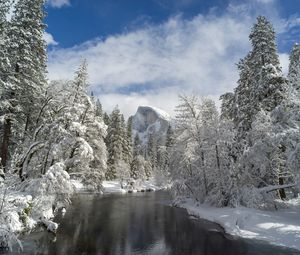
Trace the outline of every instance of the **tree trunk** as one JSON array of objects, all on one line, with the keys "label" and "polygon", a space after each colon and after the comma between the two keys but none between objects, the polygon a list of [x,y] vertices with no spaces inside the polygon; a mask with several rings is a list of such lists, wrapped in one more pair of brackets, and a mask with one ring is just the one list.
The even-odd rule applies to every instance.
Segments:
[{"label": "tree trunk", "polygon": [[10,118],[6,118],[4,122],[3,138],[2,142],[1,153],[1,161],[5,174],[7,171],[7,164],[8,156],[9,146],[11,131],[11,120]]},{"label": "tree trunk", "polygon": [[[279,175],[278,180],[278,184],[280,185],[284,185],[284,179],[281,174],[284,171],[282,170],[287,168],[287,165],[283,163],[284,162],[284,155],[286,151],[286,148],[282,143],[279,147],[279,153],[281,161]],[[286,194],[284,188],[280,189],[278,190],[280,191],[278,191],[280,199],[284,200],[286,198]]]},{"label": "tree trunk", "polygon": [[220,160],[219,155],[218,146],[216,143],[215,147],[216,153],[216,157],[218,170],[220,170]]},{"label": "tree trunk", "polygon": [[37,152],[40,147],[45,145],[41,142],[35,142],[35,143],[31,145],[28,149],[26,153],[20,162],[18,162],[17,166],[20,179],[22,180],[20,181],[24,181],[27,176],[27,168],[30,161],[33,155]]},{"label": "tree trunk", "polygon": [[24,131],[24,138],[26,136],[26,132],[27,132],[29,126],[29,122],[30,118],[28,114],[26,117],[26,121]]},{"label": "tree trunk", "polygon": [[[279,193],[280,199],[284,200],[286,198],[286,194],[284,188],[280,189],[279,188]],[[283,178],[281,177],[280,176],[278,182],[279,180],[279,185],[283,185],[284,183]]]},{"label": "tree trunk", "polygon": [[51,148],[51,147],[50,145],[45,158],[43,167],[41,173],[43,175],[45,175],[48,161],[49,156]]},{"label": "tree trunk", "polygon": [[205,190],[205,195],[209,194],[208,193],[208,191],[207,178],[205,168],[204,157],[204,153],[205,152],[201,151],[201,157],[202,161],[203,173],[204,182]]}]

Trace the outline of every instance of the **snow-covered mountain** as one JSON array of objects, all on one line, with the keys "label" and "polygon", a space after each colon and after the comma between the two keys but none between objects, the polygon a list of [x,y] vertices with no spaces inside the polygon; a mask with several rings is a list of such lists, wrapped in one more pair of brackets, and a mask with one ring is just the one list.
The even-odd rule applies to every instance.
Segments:
[{"label": "snow-covered mountain", "polygon": [[160,109],[154,107],[146,106],[139,106],[136,113],[133,117],[132,123],[133,125],[133,137],[135,137],[137,133],[138,134],[140,139],[142,142],[142,144],[146,144],[148,140],[148,138],[150,134],[154,134],[159,138],[163,139],[164,138],[171,120],[171,118],[169,114]]}]

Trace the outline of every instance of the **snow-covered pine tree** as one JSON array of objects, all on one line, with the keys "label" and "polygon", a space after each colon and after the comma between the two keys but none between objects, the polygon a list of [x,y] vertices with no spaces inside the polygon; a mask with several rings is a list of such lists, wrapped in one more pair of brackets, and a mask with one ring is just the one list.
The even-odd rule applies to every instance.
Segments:
[{"label": "snow-covered pine tree", "polygon": [[93,101],[87,100],[86,104],[86,108],[85,119],[81,122],[86,128],[86,132],[84,137],[87,142],[93,150],[93,159],[89,163],[89,167],[88,171],[84,172],[82,176],[83,182],[89,186],[100,189],[103,181],[105,177],[105,173],[107,169],[107,155],[106,146],[104,140],[106,136],[106,131],[107,127],[104,122],[101,116],[97,116],[96,105],[93,104]]},{"label": "snow-covered pine tree", "polygon": [[223,102],[224,106],[222,112],[233,120],[238,130],[238,141],[242,140],[246,138],[247,132],[251,129],[251,125],[254,120],[256,113],[262,109],[268,111],[272,111],[275,107],[281,103],[285,96],[287,88],[286,80],[283,77],[281,73],[275,39],[275,32],[270,22],[264,16],[259,16],[251,31],[249,38],[251,42],[252,49],[248,55],[238,63],[238,67],[240,75],[238,82],[238,86],[235,90],[234,95],[229,98],[224,95],[223,98]]},{"label": "snow-covered pine tree", "polygon": [[108,127],[108,132],[106,140],[108,152],[108,169],[106,173],[106,178],[107,180],[111,180],[116,179],[118,174],[116,169],[119,164],[119,162],[123,160],[123,150],[124,138],[122,128],[122,122],[120,110],[119,110],[117,106],[112,112],[110,116],[110,119]]},{"label": "snow-covered pine tree", "polygon": [[130,165],[132,161],[132,154],[133,154],[132,150],[132,146],[131,129],[131,123],[130,125],[127,121],[127,125],[126,125],[123,114],[121,114],[121,127],[123,146],[122,144],[123,150],[123,159],[126,164]]},{"label": "snow-covered pine tree", "polygon": [[165,145],[167,148],[171,148],[173,146],[174,140],[174,132],[172,126],[169,124],[166,135],[166,140]]},{"label": "snow-covered pine tree", "polygon": [[96,116],[103,118],[103,111],[101,103],[99,99],[97,99],[96,102]]},{"label": "snow-covered pine tree", "polygon": [[[265,17],[259,16],[256,23],[253,27],[249,37],[252,45],[252,50],[244,59],[239,62],[238,67],[240,74],[238,85],[232,97],[223,96],[223,104],[222,115],[233,120],[236,128],[236,136],[233,146],[233,156],[240,172],[242,185],[248,185],[254,181],[253,186],[258,187],[277,184],[283,181],[280,176],[285,172],[284,167],[286,158],[285,153],[285,147],[282,139],[277,139],[281,136],[278,119],[278,111],[284,103],[287,97],[288,85],[287,81],[282,75],[277,52],[275,40],[275,33],[271,24]],[[259,150],[259,157],[254,157]],[[277,122],[273,117],[277,115]],[[267,162],[272,162],[272,164],[267,164]],[[264,140],[263,144],[260,142]]]},{"label": "snow-covered pine tree", "polygon": [[133,145],[133,155],[142,155],[142,148],[141,141],[138,134],[136,134],[134,138]]},{"label": "snow-covered pine tree", "polygon": [[[274,115],[278,107],[286,100],[288,93],[288,85],[287,80],[283,77],[279,63],[279,59],[276,47],[274,30],[271,24],[267,21],[265,17],[258,17],[257,22],[254,26],[250,35],[250,39],[252,44],[252,50],[250,60],[250,74],[253,85],[251,85],[251,103],[248,104],[256,110],[252,116],[251,124],[255,122],[258,127],[260,125],[257,123],[264,119],[259,118],[262,116]],[[273,137],[271,136],[272,132],[269,129],[269,137],[266,132],[264,137],[266,140],[267,147],[262,148],[261,155],[266,153],[268,162],[273,162],[265,174],[261,179],[265,184],[263,185],[275,185],[283,182],[283,178],[279,177],[283,174],[285,162],[285,147],[278,138],[279,133],[273,118],[271,120],[271,130],[273,130]],[[248,137],[248,141],[250,148],[248,151],[260,145],[262,138],[253,136],[253,131],[251,131],[252,135]],[[253,177],[257,170],[262,173],[262,169],[255,170],[253,162],[249,162],[250,167],[249,171]],[[262,184],[260,183],[256,183],[256,188]],[[263,168],[263,164],[257,167],[259,168]]]},{"label": "snow-covered pine tree", "polygon": [[[131,177],[135,179],[136,180],[142,180],[148,178],[146,177],[150,177],[150,172],[148,170],[148,175],[146,175],[147,165],[148,164],[142,154],[141,148],[142,150],[141,143],[141,142],[138,134],[136,134],[134,138],[133,145],[133,159],[131,165]],[[129,119],[128,122],[128,133],[132,127],[131,128],[132,119]]]},{"label": "snow-covered pine tree", "polygon": [[263,16],[259,16],[256,23],[253,28],[249,37],[252,45],[252,49],[249,61],[250,73],[250,82],[252,83],[250,87],[251,92],[250,94],[252,101],[251,103],[252,107],[256,109],[255,113],[262,109],[268,111],[272,111],[285,97],[287,88],[286,79],[283,78],[279,61],[275,39],[275,32],[271,23]]},{"label": "snow-covered pine tree", "polygon": [[235,90],[234,99],[230,100],[232,101],[229,106],[229,110],[227,109],[230,113],[238,131],[237,136],[238,134],[238,141],[240,141],[246,137],[248,131],[251,127],[252,119],[255,114],[255,108],[251,106],[251,98],[253,86],[251,79],[250,60],[250,52],[247,56],[238,63],[239,76],[238,85]]},{"label": "snow-covered pine tree", "polygon": [[147,179],[146,170],[146,162],[143,156],[136,154],[133,156],[133,160],[131,166],[131,177],[136,180],[143,180]]},{"label": "snow-covered pine tree", "polygon": [[132,126],[133,118],[134,117],[130,116],[127,121],[127,126],[126,124],[127,130],[127,134],[128,142],[131,148],[131,152],[133,153],[133,140],[132,133],[133,131]]},{"label": "snow-covered pine tree", "polygon": [[109,115],[105,112],[104,111],[103,117],[104,123],[108,126],[110,123],[110,119]]},{"label": "snow-covered pine tree", "polygon": [[221,118],[224,119],[233,120],[235,116],[236,107],[234,107],[235,102],[235,98],[234,93],[230,92],[229,92],[220,96],[221,106]]},{"label": "snow-covered pine tree", "polygon": [[88,166],[86,172],[83,168],[82,175],[85,183],[92,185],[97,183],[99,188],[104,177],[104,175],[107,169],[106,164],[106,147],[104,141],[106,134],[106,126],[102,120],[101,116],[97,116],[97,111],[96,106],[87,93],[87,89],[88,85],[87,80],[88,80],[87,65],[85,61],[84,61],[77,72],[74,84],[74,102],[77,107],[74,107],[74,111],[81,109],[79,113],[79,128],[78,133],[81,132],[80,127],[80,123],[82,125],[83,137],[82,137],[85,141],[92,151],[92,156],[90,161],[88,161]]},{"label": "snow-covered pine tree", "polygon": [[251,56],[251,68],[258,72],[251,74],[258,78],[253,82],[258,82],[259,80],[260,72],[262,67],[271,64],[275,67],[278,72],[281,71],[279,59],[277,52],[277,48],[275,40],[275,32],[273,27],[271,23],[263,16],[258,16],[257,21],[252,28],[249,38],[251,42],[252,47]]},{"label": "snow-covered pine tree", "polygon": [[10,8],[9,1],[1,0],[0,3],[0,71],[0,105],[1,129],[2,133],[1,140],[1,163],[4,168],[4,173],[6,170],[7,162],[9,151],[9,146],[11,142],[10,135],[11,137],[11,131],[12,121],[14,118],[13,114],[14,114],[16,102],[15,97],[15,90],[13,86],[12,79],[11,67],[9,59],[9,54],[8,47],[10,44],[8,34],[8,26],[7,15]]},{"label": "snow-covered pine tree", "polygon": [[288,77],[289,83],[291,87],[291,89],[293,89],[294,90],[289,93],[293,93],[300,92],[300,44],[295,44],[290,55],[290,59]]},{"label": "snow-covered pine tree", "polygon": [[14,10],[10,25],[8,34],[10,39],[9,51],[10,53],[11,71],[15,73],[14,78],[14,86],[16,90],[16,97],[20,106],[20,124],[19,133],[22,139],[26,133],[27,134],[32,135],[33,130],[39,125],[38,121],[40,121],[39,114],[44,99],[46,82],[46,64],[47,60],[46,47],[46,43],[43,36],[46,25],[44,23],[45,14],[44,9],[44,0],[20,0],[15,3]]},{"label": "snow-covered pine tree", "polygon": [[156,170],[158,164],[157,160],[158,154],[157,148],[158,150],[158,142],[153,133],[149,134],[147,146],[147,161],[150,163],[152,171],[153,174]]}]

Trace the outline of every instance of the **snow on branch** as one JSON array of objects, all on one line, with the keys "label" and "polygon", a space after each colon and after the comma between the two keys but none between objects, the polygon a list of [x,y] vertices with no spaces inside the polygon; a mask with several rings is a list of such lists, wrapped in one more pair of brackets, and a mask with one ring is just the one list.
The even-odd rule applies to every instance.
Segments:
[{"label": "snow on branch", "polygon": [[294,187],[300,184],[298,183],[293,183],[293,184],[277,185],[271,185],[261,188],[258,189],[259,192],[265,192],[267,193],[281,189],[290,188]]}]

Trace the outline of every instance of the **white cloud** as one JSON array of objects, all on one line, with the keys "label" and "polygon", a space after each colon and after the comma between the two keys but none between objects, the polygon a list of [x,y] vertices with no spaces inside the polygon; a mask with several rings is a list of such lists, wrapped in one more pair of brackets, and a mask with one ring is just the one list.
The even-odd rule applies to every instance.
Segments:
[{"label": "white cloud", "polygon": [[53,7],[58,8],[63,7],[61,6],[66,6],[70,5],[70,0],[48,0],[48,4]]},{"label": "white cloud", "polygon": [[74,71],[82,58],[87,58],[89,65],[90,82],[97,94],[102,92],[109,93],[116,93],[121,89],[125,90],[131,86],[150,86],[158,95],[160,90],[165,89],[178,93],[190,91],[194,91],[203,95],[218,95],[233,88],[237,77],[235,64],[241,56],[243,56],[249,47],[247,39],[249,28],[248,22],[244,23],[229,16],[217,17],[213,16],[209,17],[200,15],[187,22],[179,17],[173,18],[161,26],[148,28],[122,35],[107,38],[105,41],[94,40],[70,49],[61,49],[50,52],[49,59],[49,71],[51,79],[62,78],[72,78]]},{"label": "white cloud", "polygon": [[275,3],[276,0],[255,0],[259,3],[266,4],[271,4]]},{"label": "white cloud", "polygon": [[47,32],[46,33],[45,31],[43,36],[45,41],[46,41],[47,45],[52,45],[54,46],[59,44],[56,42],[51,34]]},{"label": "white cloud", "polygon": [[[223,15],[216,15],[212,12],[206,15],[199,15],[190,20],[185,20],[178,16],[172,18],[167,22],[158,26],[151,26],[135,31],[115,36],[111,36],[104,40],[96,39],[75,47],[66,49],[56,49],[49,53],[49,75],[51,79],[72,78],[75,70],[83,58],[87,59],[89,66],[90,83],[95,94],[99,95],[105,110],[111,110],[117,103],[127,115],[134,113],[138,105],[152,105],[171,112],[177,102],[177,94],[182,93],[196,93],[202,96],[210,96],[217,99],[222,93],[232,90],[236,85],[238,75],[235,63],[244,56],[249,49],[248,35],[256,14],[244,8],[242,12],[238,11],[239,5],[234,8],[232,4]],[[282,54],[281,59],[285,67],[287,64],[287,55]],[[282,21],[276,17],[275,24],[281,27]]]},{"label": "white cloud", "polygon": [[280,55],[279,53],[279,57],[282,68],[283,73],[284,73],[286,76],[288,72],[289,62],[289,54],[285,53],[281,53]]},{"label": "white cloud", "polygon": [[178,94],[173,91],[160,91],[156,92],[151,92],[147,94],[132,93],[128,95],[112,93],[100,95],[99,98],[102,104],[105,111],[110,112],[117,105],[121,110],[124,114],[126,118],[132,115],[136,112],[138,106],[154,106],[160,108],[164,110],[172,115],[174,114],[174,109],[177,103],[178,99]]}]

